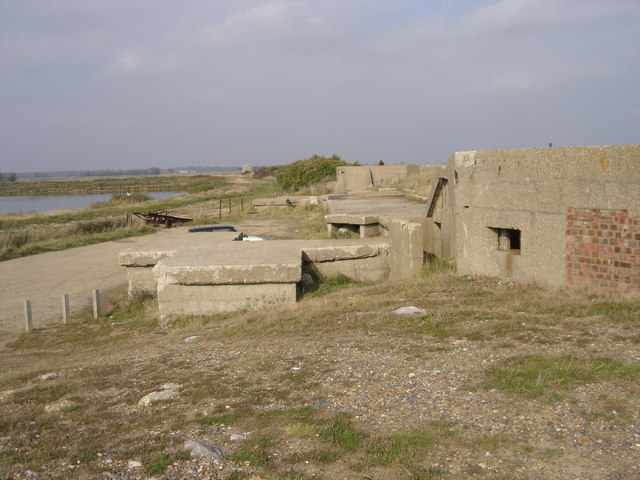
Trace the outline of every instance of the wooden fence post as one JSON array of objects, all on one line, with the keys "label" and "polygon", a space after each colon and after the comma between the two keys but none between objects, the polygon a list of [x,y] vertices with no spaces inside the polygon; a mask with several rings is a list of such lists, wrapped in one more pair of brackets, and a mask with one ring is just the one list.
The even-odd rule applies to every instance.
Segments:
[{"label": "wooden fence post", "polygon": [[221,218],[222,212],[221,214],[222,210],[222,198],[220,198],[219,203],[219,219]]},{"label": "wooden fence post", "polygon": [[92,291],[93,309],[93,315],[94,319],[98,319],[100,316],[100,300],[99,289],[98,291],[97,289]]},{"label": "wooden fence post", "polygon": [[25,300],[24,303],[25,325],[26,331],[28,332],[32,332],[33,330],[32,313],[31,301],[29,300]]},{"label": "wooden fence post", "polygon": [[62,297],[62,322],[63,324],[67,324],[69,320],[69,298],[68,294],[63,294]]},{"label": "wooden fence post", "polygon": [[228,201],[228,211],[230,215],[231,213],[231,199],[229,196]]}]

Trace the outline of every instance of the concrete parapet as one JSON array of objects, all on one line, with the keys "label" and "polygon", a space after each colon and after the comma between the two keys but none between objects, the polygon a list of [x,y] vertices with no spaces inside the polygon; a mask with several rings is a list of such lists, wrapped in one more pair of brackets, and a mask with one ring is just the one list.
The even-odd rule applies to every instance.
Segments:
[{"label": "concrete parapet", "polygon": [[296,284],[294,283],[221,285],[185,285],[160,282],[158,286],[158,299],[159,311],[161,320],[165,321],[184,316],[203,316],[226,312],[241,310],[253,310],[276,304],[295,303],[296,299]]},{"label": "concrete parapet", "polygon": [[273,283],[295,283],[301,280],[301,248],[288,248],[285,241],[268,241],[255,245],[250,242],[229,242],[217,250],[188,249],[166,258],[154,267],[154,275],[156,280],[174,284],[191,285],[250,284]]},{"label": "concrete parapet", "polygon": [[391,242],[390,275],[391,278],[405,278],[419,274],[423,265],[424,259],[424,220],[412,221],[400,219],[390,219],[387,223]]},{"label": "concrete parapet", "polygon": [[152,268],[161,260],[172,256],[181,251],[191,249],[204,249],[219,250],[222,245],[229,244],[239,234],[234,232],[196,233],[191,233],[186,230],[172,230],[151,237],[134,248],[119,253],[119,265],[126,267],[128,282],[128,292],[130,296],[142,293],[156,294],[156,281],[153,275]]},{"label": "concrete parapet", "polygon": [[362,191],[376,187],[393,185],[403,181],[410,175],[418,175],[420,170],[419,165],[385,165],[383,166],[341,166],[336,168],[336,180],[335,189],[336,193],[344,193]]},{"label": "concrete parapet", "polygon": [[302,276],[302,253],[299,247],[289,248],[283,240],[256,244],[249,242],[229,242],[217,250],[191,249],[184,250],[164,259],[154,267],[153,274],[156,281],[160,316],[164,320],[183,315],[205,315],[242,309],[254,309],[273,304],[292,303],[296,301],[296,287]]},{"label": "concrete parapet", "polygon": [[389,258],[390,246],[387,242],[364,245],[334,245],[323,247],[311,247],[303,249],[303,257],[304,261],[303,270],[308,272],[313,271],[325,277],[331,277],[339,275],[343,275],[355,281],[377,281],[389,276]]}]

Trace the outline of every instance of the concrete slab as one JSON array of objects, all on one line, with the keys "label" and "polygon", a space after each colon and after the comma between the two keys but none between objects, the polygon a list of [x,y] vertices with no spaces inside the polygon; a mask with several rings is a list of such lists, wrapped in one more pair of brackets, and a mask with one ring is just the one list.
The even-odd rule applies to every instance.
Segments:
[{"label": "concrete slab", "polygon": [[221,244],[231,243],[238,236],[238,232],[202,232],[194,233],[190,232],[186,229],[175,229],[160,237],[151,237],[140,242],[128,249],[119,253],[119,259],[120,265],[128,267],[141,267],[154,266],[163,258],[169,257],[180,251],[187,249],[200,248],[205,249],[209,248],[214,249],[219,249]]},{"label": "concrete slab", "polygon": [[295,283],[301,280],[302,251],[300,247],[288,245],[286,241],[266,241],[259,244],[248,242],[230,242],[224,245],[218,244],[219,248],[211,249],[201,247],[182,250],[158,263],[154,269],[154,275],[157,280],[174,284],[191,285],[251,284],[272,283]]},{"label": "concrete slab", "polygon": [[349,195],[331,195],[327,197],[327,203],[330,211],[330,215],[339,215],[385,217],[390,217],[408,219],[426,216],[427,205],[424,203],[418,203],[407,200],[406,196],[396,193],[379,193],[375,194]]}]

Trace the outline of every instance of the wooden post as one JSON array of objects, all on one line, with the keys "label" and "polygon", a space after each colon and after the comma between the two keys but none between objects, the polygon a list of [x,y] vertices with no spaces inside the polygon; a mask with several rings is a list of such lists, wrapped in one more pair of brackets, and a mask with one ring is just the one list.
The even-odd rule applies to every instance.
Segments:
[{"label": "wooden post", "polygon": [[62,322],[63,324],[67,324],[69,320],[69,297],[67,294],[63,294],[62,297]]},{"label": "wooden post", "polygon": [[219,219],[221,218],[222,212],[221,214],[222,210],[222,200],[220,197],[219,204]]},{"label": "wooden post", "polygon": [[27,332],[29,332],[33,331],[32,313],[31,302],[30,300],[25,300],[24,303],[25,326]]},{"label": "wooden post", "polygon": [[100,316],[100,300],[99,289],[98,291],[97,289],[92,291],[93,309],[93,315],[94,319],[98,319]]},{"label": "wooden post", "polygon": [[241,196],[241,210],[243,213],[244,209],[244,200]]},{"label": "wooden post", "polygon": [[231,213],[231,199],[229,196],[228,201],[228,209],[230,215]]}]

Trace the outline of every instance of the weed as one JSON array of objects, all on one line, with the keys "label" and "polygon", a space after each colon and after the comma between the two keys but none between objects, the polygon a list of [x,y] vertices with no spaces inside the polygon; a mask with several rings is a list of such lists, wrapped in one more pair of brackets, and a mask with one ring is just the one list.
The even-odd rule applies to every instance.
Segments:
[{"label": "weed", "polygon": [[444,442],[454,434],[450,424],[435,422],[426,425],[421,428],[399,433],[369,439],[364,446],[366,466],[388,465],[392,464],[411,465],[437,444]]},{"label": "weed", "polygon": [[332,444],[340,447],[347,451],[351,452],[356,451],[366,437],[366,434],[355,429],[349,416],[345,414],[338,414],[328,428],[321,433],[321,437],[328,441]]},{"label": "weed", "polygon": [[222,415],[216,416],[203,416],[198,419],[199,423],[206,425],[210,425],[227,424],[233,423],[246,416],[249,413],[245,410],[239,410],[234,412]]},{"label": "weed", "polygon": [[438,257],[426,260],[421,270],[421,275],[426,278],[430,278],[439,275],[450,272],[454,269],[454,265],[450,261],[444,260]]},{"label": "weed", "polygon": [[320,451],[316,451],[311,454],[311,459],[316,462],[321,463],[329,463],[333,462],[339,458],[339,452],[322,450]]},{"label": "weed", "polygon": [[306,298],[311,298],[326,295],[343,289],[348,287],[361,285],[361,283],[352,280],[344,275],[341,274],[333,277],[324,277],[320,275],[315,275],[314,283],[310,286],[304,289],[303,294]]},{"label": "weed", "polygon": [[246,441],[239,450],[236,451],[231,457],[232,460],[239,462],[245,462],[253,466],[263,466],[270,462],[269,449],[275,444],[269,436],[261,435]]},{"label": "weed", "polygon": [[170,465],[171,461],[171,455],[164,453],[162,454],[158,454],[149,461],[144,464],[145,469],[147,473],[152,475],[157,474],[163,473],[166,468]]},{"label": "weed", "polygon": [[497,388],[510,393],[520,394],[529,397],[536,397],[559,388],[571,386],[576,383],[589,383],[613,379],[637,378],[640,374],[640,366],[627,364],[620,361],[608,358],[579,358],[572,356],[555,356],[529,355],[510,359],[486,371],[487,378],[485,388]]}]

